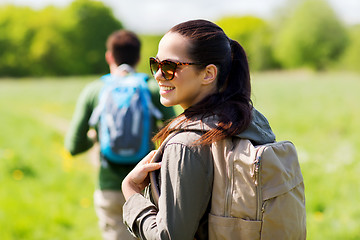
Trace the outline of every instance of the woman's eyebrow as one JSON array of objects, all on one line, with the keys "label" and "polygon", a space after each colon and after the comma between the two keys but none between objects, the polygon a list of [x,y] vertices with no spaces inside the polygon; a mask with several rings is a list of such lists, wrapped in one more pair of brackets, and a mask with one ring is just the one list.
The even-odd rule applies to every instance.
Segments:
[{"label": "woman's eyebrow", "polygon": [[173,59],[169,59],[169,58],[161,60],[157,57],[159,56],[154,57],[160,62],[165,61],[178,62],[179,62],[179,60]]}]

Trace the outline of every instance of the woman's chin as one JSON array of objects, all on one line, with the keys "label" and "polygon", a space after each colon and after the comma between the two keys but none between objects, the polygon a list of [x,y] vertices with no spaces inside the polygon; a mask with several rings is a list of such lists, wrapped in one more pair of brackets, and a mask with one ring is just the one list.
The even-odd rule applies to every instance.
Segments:
[{"label": "woman's chin", "polygon": [[170,107],[175,105],[177,105],[173,103],[169,100],[161,97],[160,100],[161,104],[166,107]]}]

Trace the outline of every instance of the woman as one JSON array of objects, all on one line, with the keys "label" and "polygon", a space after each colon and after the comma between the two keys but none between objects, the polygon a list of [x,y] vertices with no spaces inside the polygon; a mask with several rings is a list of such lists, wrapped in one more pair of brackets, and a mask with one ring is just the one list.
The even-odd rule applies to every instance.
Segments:
[{"label": "woman", "polygon": [[[155,152],[151,153],[140,162],[137,166],[124,180],[122,184],[122,190],[127,201],[124,207],[124,221],[134,234],[142,239],[208,239],[207,223],[211,196],[213,177],[213,166],[210,143],[235,135],[249,139],[256,144],[262,144],[275,141],[275,137],[266,119],[252,107],[250,78],[247,58],[245,52],[238,42],[229,39],[220,27],[213,23],[205,20],[193,20],[176,25],[165,34],[159,44],[157,57],[150,59],[151,70],[160,87],[161,103],[166,106],[180,105],[184,111],[156,135],[154,139],[162,141],[173,131],[181,130],[166,143],[162,158],[162,163],[149,163]],[[141,194],[148,183],[148,173],[160,168],[161,182],[159,203],[156,207],[153,202]]]}]

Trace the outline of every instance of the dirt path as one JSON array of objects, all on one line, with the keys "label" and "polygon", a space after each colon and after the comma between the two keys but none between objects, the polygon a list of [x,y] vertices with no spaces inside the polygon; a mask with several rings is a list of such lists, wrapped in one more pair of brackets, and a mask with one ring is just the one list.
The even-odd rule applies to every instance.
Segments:
[{"label": "dirt path", "polygon": [[[41,111],[36,111],[32,116],[36,116],[37,120],[41,121],[44,124],[52,128],[64,136],[68,130],[70,125],[70,121],[66,119],[50,113],[48,113]],[[99,146],[100,145],[96,144],[86,152],[87,157],[90,163],[96,167],[99,167]]]}]

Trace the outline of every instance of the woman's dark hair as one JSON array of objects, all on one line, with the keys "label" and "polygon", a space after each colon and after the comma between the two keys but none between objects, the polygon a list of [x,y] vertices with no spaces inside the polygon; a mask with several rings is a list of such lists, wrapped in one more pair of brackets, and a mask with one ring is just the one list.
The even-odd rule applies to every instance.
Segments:
[{"label": "woman's dark hair", "polygon": [[107,49],[114,55],[115,62],[118,66],[122,64],[127,64],[133,67],[136,65],[140,57],[140,53],[141,43],[139,39],[136,34],[127,30],[119,30],[112,33],[108,38],[106,44]]},{"label": "woman's dark hair", "polygon": [[198,103],[192,106],[187,109],[159,132],[153,140],[162,142],[172,130],[169,126],[175,121],[182,119],[179,124],[189,121],[206,118],[215,114],[218,118],[219,122],[217,127],[205,133],[198,141],[199,144],[207,144],[238,134],[246,129],[251,122],[252,112],[251,91],[250,76],[248,62],[245,51],[240,44],[236,41],[229,39],[221,28],[212,22],[205,20],[192,20],[176,25],[168,31],[171,33],[177,33],[189,40],[190,44],[187,55],[194,62],[203,64],[197,67],[203,68],[210,64],[216,65],[218,69],[217,82],[217,92],[206,97]]}]

